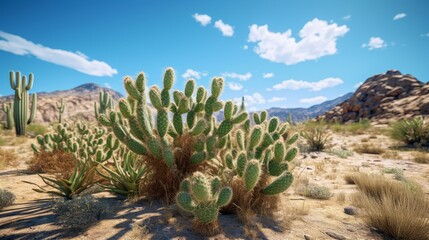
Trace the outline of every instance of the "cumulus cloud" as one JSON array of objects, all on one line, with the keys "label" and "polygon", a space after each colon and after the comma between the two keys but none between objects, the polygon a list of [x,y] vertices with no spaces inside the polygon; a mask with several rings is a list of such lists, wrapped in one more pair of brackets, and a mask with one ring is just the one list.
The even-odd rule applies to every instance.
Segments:
[{"label": "cumulus cloud", "polygon": [[243,89],[243,85],[233,82],[227,82],[228,87],[232,90],[234,91],[238,91],[242,89]]},{"label": "cumulus cloud", "polygon": [[253,75],[249,72],[248,72],[244,74],[232,73],[228,73],[229,72],[221,74],[225,77],[230,78],[237,79],[241,81],[245,81],[249,80],[252,76]]},{"label": "cumulus cloud", "polygon": [[0,50],[23,56],[24,55],[31,55],[36,57],[41,60],[63,66],[70,68],[89,75],[98,76],[112,76],[117,73],[117,70],[113,68],[104,62],[96,60],[89,60],[89,57],[80,52],[72,52],[60,49],[53,49],[40,44],[36,44],[19,36],[0,31]]},{"label": "cumulus cloud", "polygon": [[351,15],[346,15],[348,16],[344,16],[343,19],[343,20],[347,20],[346,21],[351,19]]},{"label": "cumulus cloud", "polygon": [[364,48],[368,48],[370,50],[376,49],[385,48],[387,45],[383,39],[379,37],[371,37],[368,43],[365,43],[361,46]]},{"label": "cumulus cloud", "polygon": [[404,13],[399,13],[395,15],[393,19],[394,20],[398,20],[406,17],[407,15]]},{"label": "cumulus cloud", "polygon": [[316,104],[321,103],[327,100],[328,99],[324,96],[316,96],[318,97],[308,98],[304,98],[299,100],[300,103],[312,104]]},{"label": "cumulus cloud", "polygon": [[273,88],[275,90],[290,89],[292,90],[309,89],[312,91],[319,91],[323,89],[333,87],[343,83],[343,81],[339,78],[335,78],[329,77],[331,78],[326,78],[316,82],[311,82],[300,80],[296,80],[292,79],[286,80],[279,84],[274,85]]},{"label": "cumulus cloud", "polygon": [[[248,107],[255,105],[262,104],[266,103],[266,99],[259,93],[255,92],[257,93],[255,93],[251,95],[246,95],[244,96],[245,106]],[[242,99],[240,98],[234,98],[234,102],[237,104],[241,104]]]},{"label": "cumulus cloud", "polygon": [[233,27],[230,25],[225,23],[221,20],[217,20],[219,21],[216,21],[214,27],[220,30],[221,31],[223,36],[229,37],[233,36],[234,32]]},{"label": "cumulus cloud", "polygon": [[183,74],[182,75],[183,78],[188,79],[192,78],[196,79],[200,79],[202,75],[203,77],[205,74],[194,70],[192,69],[187,69],[185,73]]},{"label": "cumulus cloud", "polygon": [[198,22],[203,26],[205,26],[209,24],[210,24],[211,20],[211,17],[210,16],[205,14],[201,14],[195,13],[196,14],[192,15],[194,19]]},{"label": "cumulus cloud", "polygon": [[335,54],[337,52],[336,43],[337,39],[345,35],[350,29],[345,25],[339,26],[335,23],[330,24],[327,22],[316,18],[306,23],[299,33],[300,40],[297,41],[292,35],[292,30],[290,29],[285,32],[270,32],[267,25],[260,26],[253,24],[250,28],[250,32],[248,37],[248,41],[258,43],[254,50],[260,57],[275,62],[290,65],[305,61],[318,59],[324,56]]},{"label": "cumulus cloud", "polygon": [[264,79],[271,78],[275,75],[272,73],[263,73],[263,77]]},{"label": "cumulus cloud", "polygon": [[282,97],[273,97],[267,101],[270,103],[271,103],[284,101],[288,98]]}]

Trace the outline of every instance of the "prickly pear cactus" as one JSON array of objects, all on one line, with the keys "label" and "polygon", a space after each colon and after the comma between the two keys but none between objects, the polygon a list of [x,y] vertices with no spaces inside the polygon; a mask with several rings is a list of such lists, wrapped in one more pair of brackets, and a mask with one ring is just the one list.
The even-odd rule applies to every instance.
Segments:
[{"label": "prickly pear cactus", "polygon": [[191,177],[183,180],[181,184],[181,190],[176,197],[176,203],[182,210],[190,212],[194,214],[196,220],[204,224],[208,224],[217,221],[218,217],[218,213],[220,208],[229,204],[232,198],[233,193],[231,187],[226,187],[220,188],[220,179],[217,177],[208,177],[200,172],[195,172]]}]

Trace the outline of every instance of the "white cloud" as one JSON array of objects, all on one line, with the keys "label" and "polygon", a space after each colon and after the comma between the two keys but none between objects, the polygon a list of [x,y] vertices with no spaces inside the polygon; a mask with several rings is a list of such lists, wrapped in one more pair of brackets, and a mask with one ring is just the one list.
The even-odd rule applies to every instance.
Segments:
[{"label": "white cloud", "polygon": [[249,49],[248,48],[248,45],[244,45],[243,48],[245,50]]},{"label": "white cloud", "polygon": [[[244,96],[245,104],[246,107],[249,106],[255,105],[262,104],[266,103],[266,101],[264,97],[260,94],[256,92],[257,93],[255,93],[251,95],[246,95]],[[234,98],[234,102],[237,104],[241,104],[242,98],[241,100],[241,96],[240,98]]]},{"label": "white cloud", "polygon": [[243,87],[243,85],[233,82],[227,82],[228,85],[230,89],[234,91],[238,91],[242,89]]},{"label": "white cloud", "polygon": [[343,19],[344,20],[350,20],[351,19],[351,15],[346,15],[348,16],[344,16]]},{"label": "white cloud", "polygon": [[299,33],[301,40],[297,41],[292,35],[292,30],[290,29],[283,33],[279,32],[270,32],[267,25],[260,26],[253,24],[250,28],[250,32],[248,37],[248,41],[258,43],[254,50],[260,57],[275,62],[290,65],[309,60],[314,60],[324,56],[335,54],[337,52],[336,43],[337,39],[347,33],[350,29],[345,25],[339,26],[335,23],[329,24],[325,21],[316,18],[306,23]]},{"label": "white cloud", "polygon": [[364,82],[359,82],[355,84],[354,87],[355,88],[359,88],[363,83]]},{"label": "white cloud", "polygon": [[229,37],[233,36],[234,32],[232,25],[226,24],[221,20],[219,20],[215,22],[215,26],[213,26],[221,31],[223,36]]},{"label": "white cloud", "polygon": [[335,78],[329,77],[331,78],[326,78],[316,82],[311,82],[291,79],[283,81],[282,83],[274,85],[273,88],[274,90],[289,89],[294,90],[305,89],[309,89],[312,91],[319,91],[325,88],[328,88],[336,86],[343,83],[343,81],[339,78]]},{"label": "white cloud", "polygon": [[387,45],[384,40],[379,37],[371,37],[368,43],[365,43],[361,46],[364,48],[368,47],[369,49],[370,50],[383,48],[387,46]]},{"label": "white cloud", "polygon": [[399,13],[395,15],[393,19],[394,20],[398,20],[406,17],[407,15],[404,13]]},{"label": "white cloud", "polygon": [[327,100],[328,99],[324,96],[316,96],[318,97],[308,98],[304,98],[299,100],[300,103],[312,104],[316,104],[321,103]]},{"label": "white cloud", "polygon": [[284,101],[288,98],[282,97],[273,97],[267,101],[270,103],[279,102],[281,101]]},{"label": "white cloud", "polygon": [[202,77],[200,76],[205,76],[205,74],[194,70],[192,69],[187,69],[185,73],[182,76],[183,78],[188,79],[192,78],[196,79],[200,79]]},{"label": "white cloud", "polygon": [[192,15],[196,21],[200,23],[202,26],[206,26],[206,25],[210,24],[211,20],[211,17],[210,16],[205,14],[201,14],[195,13],[196,14]]},{"label": "white cloud", "polygon": [[236,79],[239,79],[241,81],[245,81],[249,80],[252,76],[253,75],[249,72],[248,72],[244,74],[232,73],[228,73],[229,72],[221,74],[225,77]]},{"label": "white cloud", "polygon": [[108,83],[104,83],[104,86],[107,88],[111,89],[111,85]]},{"label": "white cloud", "polygon": [[264,79],[269,78],[271,78],[275,75],[272,73],[263,73],[263,77]]},{"label": "white cloud", "polygon": [[41,60],[63,66],[70,68],[89,75],[98,76],[110,76],[117,74],[117,70],[110,67],[107,63],[96,60],[91,60],[85,55],[80,52],[76,52],[76,53],[60,49],[53,49],[40,44],[36,44],[19,36],[0,31],[0,50],[12,53],[18,55],[32,55]]}]

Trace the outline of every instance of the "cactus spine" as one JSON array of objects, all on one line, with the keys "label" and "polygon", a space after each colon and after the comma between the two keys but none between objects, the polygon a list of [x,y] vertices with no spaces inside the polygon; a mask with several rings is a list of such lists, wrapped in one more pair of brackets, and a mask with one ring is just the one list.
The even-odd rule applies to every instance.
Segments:
[{"label": "cactus spine", "polygon": [[56,103],[56,106],[58,110],[59,116],[58,121],[61,125],[62,121],[62,115],[65,109],[65,106],[63,102],[63,98],[61,98],[61,102],[60,103]]},{"label": "cactus spine", "polygon": [[7,129],[9,130],[13,128],[13,104],[12,102],[8,104],[5,103],[2,108],[6,115],[6,122],[5,129]]},{"label": "cactus spine", "polygon": [[21,73],[19,72],[14,73],[13,71],[10,71],[10,85],[13,90],[15,90],[14,103],[14,118],[16,135],[21,136],[25,135],[25,130],[27,125],[31,123],[34,119],[36,111],[37,101],[37,95],[35,92],[32,96],[32,104],[30,112],[30,116],[28,118],[28,105],[29,99],[28,101],[29,96],[28,91],[32,88],[33,84],[33,80],[34,78],[32,73],[30,73],[29,78],[28,85],[25,76],[21,77]]}]

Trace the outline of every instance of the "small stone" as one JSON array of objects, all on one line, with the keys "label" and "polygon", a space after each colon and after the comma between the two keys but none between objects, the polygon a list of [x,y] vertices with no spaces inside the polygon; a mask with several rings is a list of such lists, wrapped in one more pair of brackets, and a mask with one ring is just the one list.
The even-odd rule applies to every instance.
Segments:
[{"label": "small stone", "polygon": [[356,208],[351,206],[348,206],[344,208],[344,213],[348,215],[356,215],[357,211],[357,210]]},{"label": "small stone", "polygon": [[326,234],[332,238],[339,240],[345,240],[347,239],[343,236],[333,232],[326,232]]},{"label": "small stone", "polygon": [[304,235],[304,239],[307,240],[311,240],[312,239],[311,236],[307,235]]}]

